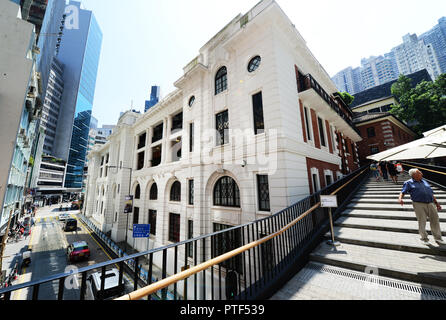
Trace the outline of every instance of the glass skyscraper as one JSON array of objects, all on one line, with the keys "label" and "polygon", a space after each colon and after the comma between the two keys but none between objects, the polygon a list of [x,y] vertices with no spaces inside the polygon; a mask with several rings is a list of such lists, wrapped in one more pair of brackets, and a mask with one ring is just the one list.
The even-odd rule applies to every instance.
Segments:
[{"label": "glass skyscraper", "polygon": [[[102,33],[93,13],[82,8],[81,3],[71,0],[68,5],[73,13],[71,19],[67,11],[64,33],[60,47],[58,58],[64,66],[64,90],[56,135],[55,148],[55,155],[62,159],[67,159],[67,167],[65,183],[65,188],[78,189],[82,188],[83,173],[88,141],[90,122],[93,105],[98,68],[102,42]],[[80,20],[72,22],[72,18]]]},{"label": "glass skyscraper", "polygon": [[160,87],[158,86],[153,86],[152,85],[151,90],[150,100],[145,102],[145,111],[143,112],[147,112],[148,110],[159,102],[160,94]]}]

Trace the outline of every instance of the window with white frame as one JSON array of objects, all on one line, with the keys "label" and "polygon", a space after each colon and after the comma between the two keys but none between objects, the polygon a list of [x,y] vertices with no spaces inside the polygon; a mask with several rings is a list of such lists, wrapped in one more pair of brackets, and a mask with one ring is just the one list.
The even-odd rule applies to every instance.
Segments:
[{"label": "window with white frame", "polygon": [[327,186],[331,185],[334,181],[333,180],[333,172],[330,170],[324,170],[324,173],[326,185]]},{"label": "window with white frame", "polygon": [[324,120],[322,119],[318,116],[317,118],[319,131],[320,139],[321,146],[326,147],[327,147],[327,143]]},{"label": "window with white frame", "polygon": [[311,168],[311,181],[313,189],[313,193],[315,193],[320,190],[319,170],[316,168]]},{"label": "window with white frame", "polygon": [[310,113],[307,107],[304,107],[304,116],[305,124],[306,128],[307,138],[308,141],[312,141],[312,131],[311,122]]}]

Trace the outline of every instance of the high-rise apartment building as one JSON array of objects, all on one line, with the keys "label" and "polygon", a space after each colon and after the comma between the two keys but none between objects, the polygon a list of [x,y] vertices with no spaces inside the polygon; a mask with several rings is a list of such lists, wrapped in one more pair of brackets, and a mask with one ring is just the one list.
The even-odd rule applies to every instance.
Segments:
[{"label": "high-rise apartment building", "polygon": [[340,92],[348,92],[351,94],[362,91],[361,71],[359,67],[353,69],[352,67],[348,67],[335,75],[332,79],[336,86]]},{"label": "high-rise apartment building", "polygon": [[399,76],[394,71],[392,59],[381,56],[377,57],[373,56],[367,59],[363,58],[361,61],[361,76],[362,86],[364,90],[376,86],[380,85],[393,80]]},{"label": "high-rise apartment building", "polygon": [[93,104],[97,74],[102,42],[102,33],[93,13],[83,8],[80,2],[70,1],[68,5],[72,11],[76,11],[75,17],[79,21],[69,26],[65,26],[57,58],[64,65],[64,90],[61,102],[62,107],[59,113],[57,128],[55,136],[53,155],[67,161],[67,167],[65,183],[65,188],[80,189],[82,185],[82,180],[89,135],[91,113]]},{"label": "high-rise apartment building", "polygon": [[[430,77],[434,80],[442,73],[446,73],[446,17],[443,17],[438,20],[438,24],[428,31],[419,36],[418,38],[416,34],[408,34],[403,37],[403,43],[395,47],[389,52],[381,56],[361,59],[361,67],[354,69],[350,67],[343,70],[336,74],[332,79],[340,91],[345,91],[353,94],[388,82],[397,79],[400,74],[408,75],[424,69],[428,71]],[[352,71],[360,69],[361,78],[359,81],[361,90],[355,90]]]},{"label": "high-rise apartment building", "polygon": [[431,44],[437,56],[437,59],[440,66],[441,73],[446,73],[446,17],[443,17],[438,20],[438,24],[428,31],[422,34],[418,37],[423,40],[425,44]]},{"label": "high-rise apartment building", "polygon": [[160,87],[158,86],[152,86],[151,90],[150,99],[150,100],[145,102],[145,111],[143,112],[146,112],[152,107],[158,103],[160,98]]},{"label": "high-rise apartment building", "polygon": [[427,70],[433,80],[435,80],[441,73],[435,51],[433,48],[432,44],[427,44],[422,40],[418,38],[416,34],[408,34],[403,37],[403,43],[398,46],[393,48],[391,52],[394,52],[400,74],[406,75],[425,69]]}]

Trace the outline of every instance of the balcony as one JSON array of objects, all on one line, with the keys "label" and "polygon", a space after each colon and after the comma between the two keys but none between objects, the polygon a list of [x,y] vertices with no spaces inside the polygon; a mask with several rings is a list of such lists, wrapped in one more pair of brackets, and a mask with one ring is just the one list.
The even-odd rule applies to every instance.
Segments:
[{"label": "balcony", "polygon": [[315,110],[315,111],[323,113],[328,121],[332,122],[342,131],[354,141],[360,141],[361,139],[359,130],[357,129],[352,120],[353,116],[352,112],[346,104],[342,101],[340,97],[336,98],[328,94],[316,80],[309,74],[303,76],[299,76],[299,97],[305,105]]}]

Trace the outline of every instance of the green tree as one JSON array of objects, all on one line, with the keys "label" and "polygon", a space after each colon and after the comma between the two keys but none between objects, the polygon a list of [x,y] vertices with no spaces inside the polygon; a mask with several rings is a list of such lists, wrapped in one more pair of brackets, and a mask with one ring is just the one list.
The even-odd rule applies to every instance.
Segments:
[{"label": "green tree", "polygon": [[412,125],[412,129],[420,135],[424,132],[446,124],[446,74],[441,74],[435,82],[422,81],[413,88],[411,85],[411,80],[402,74],[397,81],[392,86],[391,90],[398,102],[395,106],[394,104],[390,112],[400,119]]},{"label": "green tree", "polygon": [[353,103],[354,99],[354,96],[351,95],[347,92],[339,92],[339,95],[345,103],[349,106]]}]

